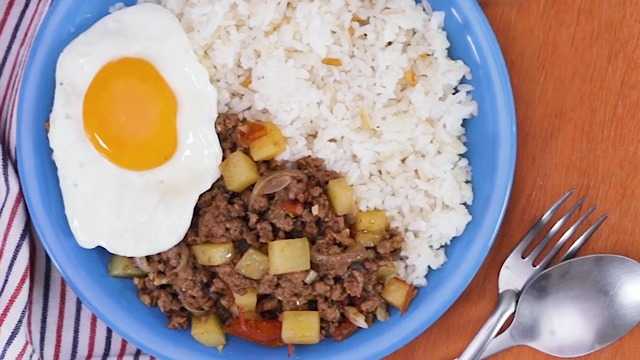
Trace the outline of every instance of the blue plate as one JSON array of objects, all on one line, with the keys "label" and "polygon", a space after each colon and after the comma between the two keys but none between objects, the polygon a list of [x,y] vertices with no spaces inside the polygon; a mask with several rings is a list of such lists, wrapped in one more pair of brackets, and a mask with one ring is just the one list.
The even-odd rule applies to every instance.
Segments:
[{"label": "blue plate", "polygon": [[[185,359],[217,358],[228,359],[254,358],[258,353],[261,359],[286,359],[286,348],[269,349],[232,337],[222,353],[204,347],[192,339],[188,331],[169,330],[165,327],[166,319],[157,308],[148,308],[138,300],[135,289],[130,281],[110,278],[107,273],[108,253],[100,249],[86,250],[77,245],[67,224],[56,173],[44,127],[53,103],[55,66],[59,54],[70,41],[107,13],[109,6],[119,0],[84,1],[80,0],[58,0],[53,3],[37,36],[28,63],[20,94],[17,150],[19,170],[26,200],[35,228],[47,252],[70,286],[86,305],[116,332],[143,350],[160,358]],[[294,359],[365,359],[380,358],[403,346],[430,326],[453,304],[477,272],[492,245],[504,214],[511,189],[515,165],[516,143],[515,112],[508,74],[499,46],[481,9],[475,0],[431,0],[432,8],[446,12],[446,28],[451,44],[450,53],[453,58],[462,59],[471,69],[474,78],[469,83],[476,87],[472,94],[479,105],[479,115],[466,123],[469,150],[467,154],[473,169],[474,203],[470,208],[473,218],[464,233],[446,249],[448,261],[442,268],[428,274],[429,285],[421,290],[404,317],[395,312],[389,321],[377,324],[365,331],[360,331],[344,342],[324,341],[317,345],[296,347]]]}]

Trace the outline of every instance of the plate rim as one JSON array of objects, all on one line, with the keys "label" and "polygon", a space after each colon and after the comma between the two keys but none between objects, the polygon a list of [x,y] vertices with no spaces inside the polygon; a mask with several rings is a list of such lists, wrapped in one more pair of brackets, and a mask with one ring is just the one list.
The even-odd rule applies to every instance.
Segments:
[{"label": "plate rim", "polygon": [[[407,344],[439,319],[458,299],[479,271],[495,241],[505,216],[513,187],[517,149],[517,128],[515,104],[508,71],[502,51],[487,18],[476,0],[455,0],[450,2],[476,15],[468,17],[471,24],[483,31],[476,36],[492,56],[493,79],[498,81],[495,87],[504,95],[500,100],[503,105],[502,109],[511,126],[507,128],[508,142],[507,147],[510,151],[504,155],[503,162],[498,165],[503,174],[498,177],[501,181],[501,185],[495,187],[501,189],[500,194],[491,194],[498,199],[500,210],[496,217],[491,234],[491,239],[483,244],[477,257],[468,267],[471,271],[467,272],[464,280],[457,283],[454,293],[442,311],[432,319],[417,326],[411,326],[411,330],[375,352],[372,356],[386,356]],[[58,0],[51,5],[47,12],[32,44],[21,85],[31,82],[32,72],[27,70],[31,69],[39,52],[34,51],[43,40],[44,36],[41,30],[49,23],[54,21],[56,16],[62,16],[59,9],[73,5],[73,0]],[[18,99],[16,139],[18,174],[29,172],[24,161],[20,161],[23,151],[23,147],[28,138],[21,129],[20,123],[24,113],[28,112],[25,93],[29,86],[20,86]],[[85,301],[85,296],[76,283],[72,281],[67,283],[81,301],[109,327],[122,333],[121,328],[111,321],[104,311],[95,307],[92,301]],[[38,240],[66,282],[70,271],[58,265],[54,250],[49,243]],[[21,176],[20,180],[27,209],[31,209],[36,201],[27,189],[31,187],[30,181]],[[149,354],[158,354],[154,349],[141,342],[134,336],[127,336],[127,340]],[[34,221],[32,223],[38,238],[42,235],[41,223]],[[33,218],[40,218],[43,214],[37,213]],[[125,331],[125,335],[133,335]]]}]

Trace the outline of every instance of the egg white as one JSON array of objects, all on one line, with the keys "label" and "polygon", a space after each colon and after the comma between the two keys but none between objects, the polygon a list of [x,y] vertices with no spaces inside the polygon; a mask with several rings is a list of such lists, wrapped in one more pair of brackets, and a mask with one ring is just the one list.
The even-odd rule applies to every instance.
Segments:
[{"label": "egg white", "polygon": [[[220,175],[218,167],[222,159],[222,151],[214,126],[217,115],[217,92],[210,82],[207,70],[199,63],[179,22],[168,10],[153,4],[140,4],[116,12],[105,17],[75,39],[64,49],[57,62],[55,95],[48,136],[56,165],[66,214],[72,232],[79,245],[86,248],[103,247],[112,253],[125,256],[144,256],[170,249],[182,239],[191,222],[194,207],[199,195],[208,189]],[[125,57],[136,57],[144,59],[153,64],[174,92],[178,104],[177,119],[177,148],[173,157],[163,165],[147,171],[131,171],[118,167],[97,152],[85,133],[82,120],[84,95],[97,72],[107,63]]]}]

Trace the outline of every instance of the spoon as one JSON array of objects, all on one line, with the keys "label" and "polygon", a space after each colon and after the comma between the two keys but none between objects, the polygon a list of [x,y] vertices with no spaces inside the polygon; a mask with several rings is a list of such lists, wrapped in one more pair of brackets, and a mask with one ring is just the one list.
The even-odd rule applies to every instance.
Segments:
[{"label": "spoon", "polygon": [[569,260],[561,263],[543,272],[530,282],[522,293],[517,308],[513,322],[509,328],[491,341],[481,358],[485,358],[508,348],[518,345],[527,345],[545,353],[559,357],[577,357],[596,351],[614,342],[635,327],[640,320],[640,264],[634,260],[622,256],[612,255],[592,255]]}]

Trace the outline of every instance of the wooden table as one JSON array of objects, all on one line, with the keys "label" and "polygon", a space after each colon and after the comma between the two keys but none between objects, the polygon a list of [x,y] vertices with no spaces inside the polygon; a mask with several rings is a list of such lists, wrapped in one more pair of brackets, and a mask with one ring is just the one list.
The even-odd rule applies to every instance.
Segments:
[{"label": "wooden table", "polygon": [[[460,354],[489,315],[495,304],[499,268],[514,246],[543,212],[569,188],[575,188],[578,195],[587,197],[587,205],[597,204],[596,216],[606,212],[609,218],[580,254],[605,253],[621,254],[640,261],[640,150],[640,30],[640,1],[633,0],[479,0],[497,36],[507,62],[514,92],[517,112],[518,146],[515,182],[504,222],[491,252],[471,284],[449,311],[429,329],[405,347],[388,357],[394,360],[421,359],[452,359]],[[612,345],[583,359],[640,359],[640,325]],[[497,355],[494,359],[554,359],[527,347],[517,347]]]}]

